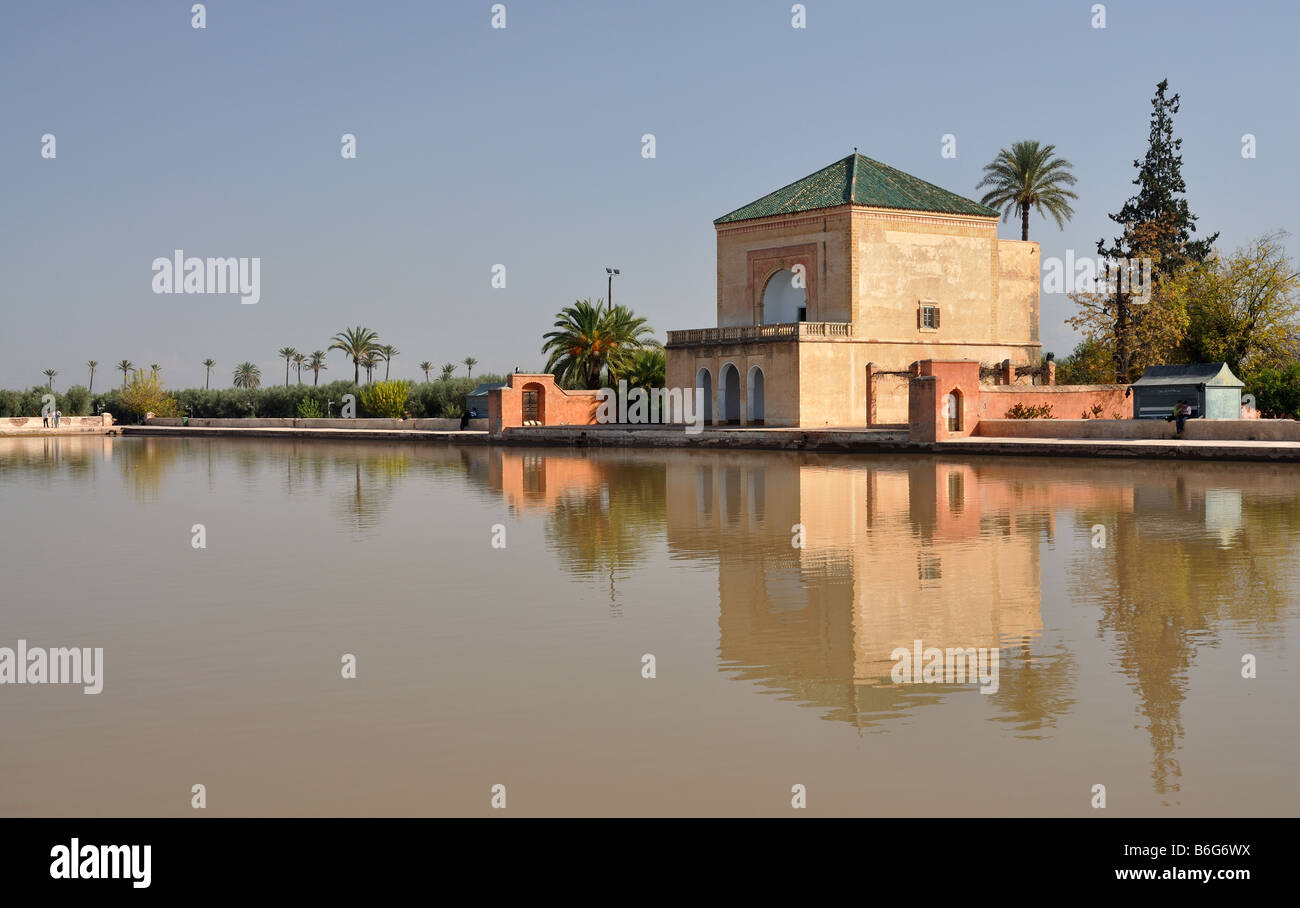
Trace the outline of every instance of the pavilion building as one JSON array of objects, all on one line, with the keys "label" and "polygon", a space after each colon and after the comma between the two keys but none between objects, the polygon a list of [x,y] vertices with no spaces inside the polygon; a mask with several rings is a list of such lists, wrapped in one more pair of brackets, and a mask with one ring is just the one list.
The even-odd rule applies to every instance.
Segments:
[{"label": "pavilion building", "polygon": [[856,153],[717,219],[717,327],[667,332],[667,386],[703,389],[707,424],[822,427],[898,424],[908,421],[908,370],[919,360],[970,360],[1028,366],[1039,360],[1039,244],[997,238],[997,211]]}]

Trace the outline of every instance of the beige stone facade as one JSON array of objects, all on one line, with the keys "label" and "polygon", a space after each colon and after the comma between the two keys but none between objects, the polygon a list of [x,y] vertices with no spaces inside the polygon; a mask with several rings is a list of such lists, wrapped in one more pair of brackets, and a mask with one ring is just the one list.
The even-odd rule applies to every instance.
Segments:
[{"label": "beige stone facade", "polygon": [[[902,210],[849,203],[824,209],[717,223],[717,328],[668,332],[667,386],[704,388],[710,399],[710,423],[816,427],[906,423],[907,419],[907,377],[900,374],[920,359],[940,359],[1028,365],[1039,360],[1038,244],[997,238],[997,216]],[[868,407],[870,389],[876,398],[874,418]]]}]

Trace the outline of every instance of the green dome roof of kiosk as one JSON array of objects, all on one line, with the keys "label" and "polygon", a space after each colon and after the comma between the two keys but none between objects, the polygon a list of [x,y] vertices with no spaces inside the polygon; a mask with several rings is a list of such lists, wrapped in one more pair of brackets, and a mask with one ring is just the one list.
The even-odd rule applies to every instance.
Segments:
[{"label": "green dome roof of kiosk", "polygon": [[981,204],[859,154],[855,153],[715,220],[715,225],[850,205],[997,218],[998,212]]}]

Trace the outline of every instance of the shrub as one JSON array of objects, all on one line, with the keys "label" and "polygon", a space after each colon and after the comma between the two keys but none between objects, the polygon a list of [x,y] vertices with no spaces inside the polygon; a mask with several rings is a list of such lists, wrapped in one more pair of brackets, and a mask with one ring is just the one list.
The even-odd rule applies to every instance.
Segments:
[{"label": "shrub", "polygon": [[403,380],[374,382],[362,388],[359,396],[363,413],[367,416],[381,418],[400,418],[407,409],[407,401],[412,388],[411,382]]},{"label": "shrub", "polygon": [[67,403],[59,407],[65,415],[74,416],[90,416],[91,398],[90,393],[86,387],[78,385],[74,385],[67,390],[63,396]]},{"label": "shrub", "polygon": [[1247,390],[1255,395],[1257,408],[1262,416],[1269,418],[1300,418],[1300,363],[1292,363],[1281,369],[1262,369],[1255,372],[1246,379]]},{"label": "shrub", "polygon": [[307,419],[317,419],[323,416],[322,410],[316,400],[310,397],[304,397],[298,401],[297,414],[298,418]]},{"label": "shrub", "polygon": [[160,417],[175,417],[181,413],[176,399],[165,391],[156,373],[145,374],[144,370],[134,370],[125,390],[119,392],[118,397],[122,415],[127,418],[140,419],[150,412]]},{"label": "shrub", "polygon": [[1021,403],[1017,403],[1007,411],[1005,418],[1012,419],[1054,419],[1052,404],[1031,405],[1027,406]]}]

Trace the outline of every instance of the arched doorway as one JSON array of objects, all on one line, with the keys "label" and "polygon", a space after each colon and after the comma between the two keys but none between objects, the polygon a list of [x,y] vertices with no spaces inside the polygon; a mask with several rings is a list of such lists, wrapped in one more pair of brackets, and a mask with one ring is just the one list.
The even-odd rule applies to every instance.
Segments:
[{"label": "arched doorway", "polygon": [[530,383],[523,386],[522,391],[522,402],[523,426],[536,426],[545,425],[545,391],[539,383]]},{"label": "arched doorway", "polygon": [[723,367],[720,377],[720,395],[722,407],[722,422],[728,424],[739,424],[741,419],[740,390],[740,376],[737,368],[733,363],[728,363]]},{"label": "arched doorway", "polygon": [[711,374],[708,368],[702,367],[697,372],[695,384],[697,399],[695,403],[695,410],[702,425],[707,426],[713,423],[713,384]]},{"label": "arched doorway", "polygon": [[786,269],[777,272],[770,277],[764,290],[762,301],[761,324],[780,324],[806,321],[806,309],[807,305],[805,283],[807,275],[798,275],[793,271]]},{"label": "arched doorway", "polygon": [[763,370],[758,366],[753,366],[749,371],[747,379],[747,401],[748,423],[753,424],[763,424],[765,417],[765,380]]},{"label": "arched doorway", "polygon": [[949,433],[962,432],[962,393],[958,389],[954,389],[944,397],[944,413],[946,429]]}]

